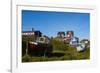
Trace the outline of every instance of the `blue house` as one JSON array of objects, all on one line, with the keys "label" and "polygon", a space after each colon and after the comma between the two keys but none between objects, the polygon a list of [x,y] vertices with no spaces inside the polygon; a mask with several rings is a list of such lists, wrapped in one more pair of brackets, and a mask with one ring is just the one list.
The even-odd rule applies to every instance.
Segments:
[{"label": "blue house", "polygon": [[79,39],[77,37],[73,37],[72,39],[71,37],[70,44],[70,45],[75,46],[77,46],[79,42]]}]

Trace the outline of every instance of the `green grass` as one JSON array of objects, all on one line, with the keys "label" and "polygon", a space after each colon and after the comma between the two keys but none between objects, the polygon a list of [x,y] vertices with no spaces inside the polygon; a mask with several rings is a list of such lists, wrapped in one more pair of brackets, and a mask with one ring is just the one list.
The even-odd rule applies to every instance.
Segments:
[{"label": "green grass", "polygon": [[22,57],[22,62],[36,62],[49,61],[56,61],[69,60],[83,60],[91,58],[90,57],[90,51],[88,47],[85,51],[81,52],[77,52],[75,48],[70,48],[65,51],[57,51],[59,50],[55,51],[57,50],[53,51],[54,52],[49,55],[51,56],[47,56],[43,57],[45,56],[40,56],[39,58],[39,56],[25,55]]}]

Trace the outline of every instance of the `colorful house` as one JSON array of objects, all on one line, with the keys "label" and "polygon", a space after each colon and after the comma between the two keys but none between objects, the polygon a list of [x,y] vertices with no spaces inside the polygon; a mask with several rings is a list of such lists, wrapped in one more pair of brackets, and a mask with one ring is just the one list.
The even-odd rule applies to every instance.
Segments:
[{"label": "colorful house", "polygon": [[64,38],[65,36],[65,32],[58,32],[57,35],[59,38]]},{"label": "colorful house", "polygon": [[32,27],[32,30],[30,31],[22,31],[22,35],[25,36],[30,36],[41,37],[42,35],[43,34],[39,31],[37,30],[36,32]]},{"label": "colorful house", "polygon": [[39,37],[36,41],[36,42],[41,43],[49,44],[51,41],[51,39],[50,38],[46,36],[41,36],[43,37]]},{"label": "colorful house", "polygon": [[66,34],[67,39],[72,39],[70,38],[74,37],[74,32],[72,31],[67,31]]},{"label": "colorful house", "polygon": [[70,41],[70,45],[75,46],[77,46],[79,42],[79,39],[76,37],[72,37]]},{"label": "colorful house", "polygon": [[84,43],[79,43],[76,48],[78,52],[83,51],[86,49],[86,44]]}]

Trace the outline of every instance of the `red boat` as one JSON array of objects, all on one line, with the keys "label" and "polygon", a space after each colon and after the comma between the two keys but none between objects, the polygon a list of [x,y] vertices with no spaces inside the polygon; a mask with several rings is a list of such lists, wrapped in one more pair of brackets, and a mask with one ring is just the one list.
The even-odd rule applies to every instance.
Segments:
[{"label": "red boat", "polygon": [[53,49],[51,44],[41,43],[33,42],[29,42],[28,45],[28,53],[30,54],[34,54],[38,55],[36,54],[43,55],[44,53],[48,53],[47,54],[52,52],[53,50]]}]

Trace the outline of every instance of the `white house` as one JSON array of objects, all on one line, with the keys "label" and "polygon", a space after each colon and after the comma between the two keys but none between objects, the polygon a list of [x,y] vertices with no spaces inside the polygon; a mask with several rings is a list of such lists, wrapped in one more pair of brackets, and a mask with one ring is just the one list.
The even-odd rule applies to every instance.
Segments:
[{"label": "white house", "polygon": [[31,35],[29,36],[36,34],[32,31],[24,31],[23,30],[22,35],[27,36],[28,36]]}]

